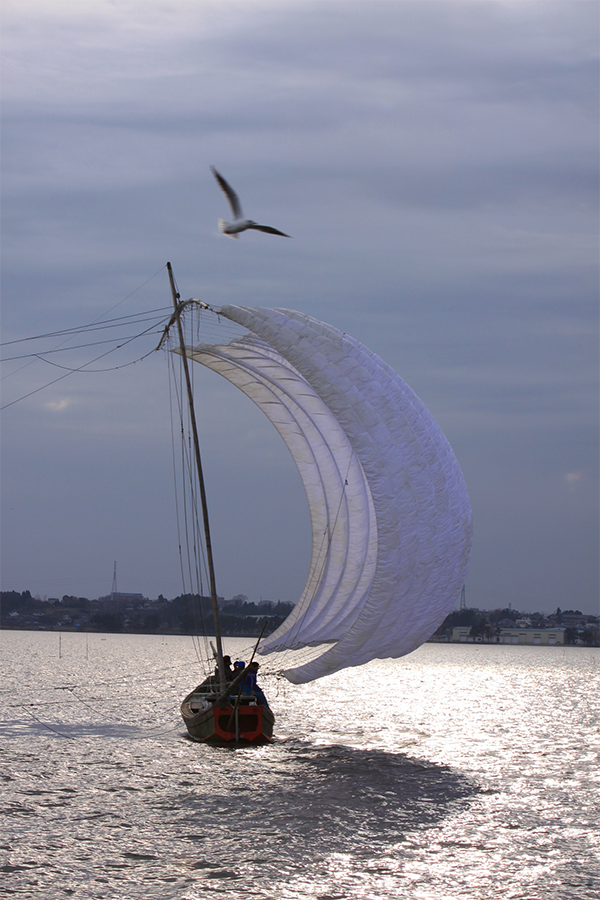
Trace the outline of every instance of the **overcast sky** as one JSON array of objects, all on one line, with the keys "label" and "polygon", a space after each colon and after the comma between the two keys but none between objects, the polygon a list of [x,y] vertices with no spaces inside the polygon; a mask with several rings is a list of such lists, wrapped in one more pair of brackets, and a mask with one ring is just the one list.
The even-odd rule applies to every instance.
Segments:
[{"label": "overcast sky", "polygon": [[[462,467],[473,507],[474,541],[466,592],[470,606],[598,612],[598,6],[595,2],[265,2],[222,0],[3,0],[3,342],[7,342],[170,306],[165,261],[171,260],[183,298],[297,309],[346,331],[390,363],[419,395],[442,427]],[[67,372],[39,359],[3,362],[2,499],[2,589],[93,598],[110,592],[115,559],[119,590],[172,597],[181,592],[175,520],[167,365],[162,350],[129,367],[158,343],[155,331],[87,368],[21,399]],[[296,602],[307,574],[310,546],[308,511],[299,478],[283,443],[261,413],[232,387],[196,366],[202,396],[201,431],[216,552],[218,593]],[[248,216],[292,234],[293,240],[253,232],[234,242],[218,233],[217,220],[229,212],[208,167],[213,163],[234,186]],[[88,335],[4,345],[4,359],[89,342]],[[103,345],[45,355],[45,359],[74,369],[110,349]],[[131,336],[151,323],[122,332]]]}]

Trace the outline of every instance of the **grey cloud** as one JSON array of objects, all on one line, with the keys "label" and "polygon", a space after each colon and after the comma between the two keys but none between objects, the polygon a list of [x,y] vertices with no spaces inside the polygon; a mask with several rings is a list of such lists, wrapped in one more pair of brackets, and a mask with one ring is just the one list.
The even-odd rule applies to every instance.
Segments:
[{"label": "grey cloud", "polygon": [[[331,323],[361,340],[398,370],[439,419],[463,467],[474,509],[476,536],[471,575],[483,598],[500,589],[564,606],[564,585],[572,585],[575,606],[590,608],[597,598],[597,562],[589,541],[598,531],[591,509],[597,487],[597,77],[597,4],[406,3],[172,4],[143,11],[135,2],[92,20],[86,11],[54,15],[43,8],[35,28],[15,8],[4,28],[3,231],[3,325],[5,338],[81,324],[105,312],[172,260],[183,296],[200,296],[210,302],[294,307]],[[170,442],[165,362],[157,355],[136,366],[97,376],[75,375],[7,410],[3,435],[3,588],[91,595],[108,591],[115,554],[132,590],[173,595],[179,591],[170,487]],[[248,403],[197,371],[203,390],[203,429],[223,592],[295,599],[307,572],[309,542],[305,499],[286,451]],[[224,203],[207,167],[212,163],[223,169],[247,207],[295,236],[284,248],[254,235],[227,242],[216,231]],[[120,307],[126,313],[171,303],[164,271]],[[5,395],[18,396],[52,378],[39,362],[3,382]]]}]

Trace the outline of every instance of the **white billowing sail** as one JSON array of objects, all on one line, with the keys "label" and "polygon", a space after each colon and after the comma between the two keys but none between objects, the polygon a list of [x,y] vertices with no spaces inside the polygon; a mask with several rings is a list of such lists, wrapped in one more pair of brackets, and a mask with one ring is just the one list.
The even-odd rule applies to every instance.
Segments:
[{"label": "white billowing sail", "polygon": [[279,629],[262,643],[260,652],[265,653],[329,642],[330,646],[310,662],[284,671],[290,681],[300,683],[377,658],[398,657],[410,652],[430,637],[453,605],[466,577],[472,537],[470,504],[460,468],[449,445],[434,419],[400,376],[358,342],[334,328],[290,310],[224,306],[219,313],[247,329],[249,334],[226,345],[201,345],[187,351],[188,356],[228,378],[259,406],[278,430],[296,462],[308,499],[312,529],[312,553],[308,579],[298,604]]}]

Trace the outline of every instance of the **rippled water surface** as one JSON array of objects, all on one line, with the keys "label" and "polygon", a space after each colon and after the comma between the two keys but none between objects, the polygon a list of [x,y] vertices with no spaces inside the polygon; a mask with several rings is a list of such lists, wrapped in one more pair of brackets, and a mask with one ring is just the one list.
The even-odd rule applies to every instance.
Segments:
[{"label": "rippled water surface", "polygon": [[[361,898],[567,900],[600,897],[600,683],[597,649],[429,644],[399,661],[376,662],[301,687],[262,677],[276,716],[276,741],[271,746],[233,750],[209,748],[189,741],[177,710],[180,699],[196,682],[199,669],[190,637],[62,634],[37,633],[0,632],[2,685],[0,839],[0,895],[11,897],[153,898],[291,900]],[[233,656],[248,642],[229,640],[225,649]]]}]

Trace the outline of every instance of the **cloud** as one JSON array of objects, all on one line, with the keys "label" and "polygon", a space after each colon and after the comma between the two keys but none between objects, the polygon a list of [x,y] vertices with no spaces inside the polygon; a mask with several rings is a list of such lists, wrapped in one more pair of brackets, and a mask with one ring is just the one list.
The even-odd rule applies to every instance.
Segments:
[{"label": "cloud", "polygon": [[55,401],[49,401],[45,403],[45,407],[50,410],[54,412],[62,412],[70,406],[72,402],[70,399],[65,398]]}]

